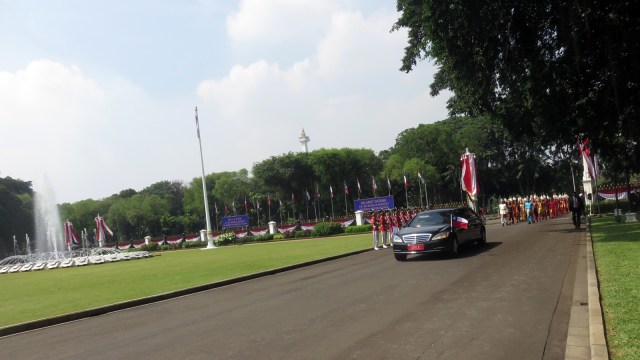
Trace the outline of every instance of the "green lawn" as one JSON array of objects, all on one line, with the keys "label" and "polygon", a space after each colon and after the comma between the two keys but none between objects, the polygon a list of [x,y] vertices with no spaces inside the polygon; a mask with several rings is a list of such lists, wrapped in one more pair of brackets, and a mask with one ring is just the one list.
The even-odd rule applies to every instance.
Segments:
[{"label": "green lawn", "polygon": [[600,286],[607,338],[611,359],[640,359],[640,222],[632,223],[616,223],[613,216],[592,219],[592,234],[596,264]]},{"label": "green lawn", "polygon": [[363,249],[371,246],[370,234],[306,240],[273,242],[269,243],[222,247],[211,250],[187,250],[157,253],[153,258],[62,269],[0,275],[0,328],[11,325],[97,307],[214,282]]}]

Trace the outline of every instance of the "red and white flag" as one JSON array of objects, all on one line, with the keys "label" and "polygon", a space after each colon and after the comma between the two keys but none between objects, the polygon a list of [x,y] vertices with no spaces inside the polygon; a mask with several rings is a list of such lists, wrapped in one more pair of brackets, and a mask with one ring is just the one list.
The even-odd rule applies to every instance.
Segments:
[{"label": "red and white flag", "polygon": [[583,161],[583,163],[587,168],[591,179],[595,179],[597,175],[595,169],[593,162],[591,158],[590,151],[588,147],[588,139],[585,138],[582,142],[578,142],[579,151]]},{"label": "red and white flag", "polygon": [[377,190],[377,184],[374,177],[372,175],[372,188],[374,192]]},{"label": "red and white flag", "polygon": [[404,181],[404,185],[405,189],[408,188],[408,181],[406,173],[403,174]]},{"label": "red and white flag", "polygon": [[452,215],[451,225],[452,229],[468,229],[468,220],[462,217],[457,217],[459,216]]},{"label": "red and white flag", "polygon": [[330,197],[333,198],[334,196],[332,187],[330,184]]},{"label": "red and white flag", "polygon": [[112,236],[113,236],[113,233],[106,224],[103,218],[99,215],[95,218],[96,224],[96,241],[99,243],[106,240],[106,236],[105,232]]},{"label": "red and white flag", "polygon": [[64,224],[65,238],[66,244],[69,245],[74,244],[72,245],[77,245],[79,244],[78,237],[73,228],[73,226],[71,222],[67,220]]},{"label": "red and white flag", "polygon": [[475,196],[478,192],[477,175],[476,171],[475,158],[475,154],[471,153],[467,149],[465,153],[461,157],[461,162],[462,170],[461,179],[462,189],[466,192],[471,196]]},{"label": "red and white flag", "polygon": [[268,196],[268,205],[271,206],[271,198],[269,193]]},{"label": "red and white flag", "polygon": [[359,194],[363,191],[361,191],[361,186],[359,182],[359,179],[357,179],[357,184],[358,192]]},{"label": "red and white flag", "polygon": [[346,182],[346,179],[344,182],[344,193],[347,195],[349,195],[349,191],[348,186]]}]

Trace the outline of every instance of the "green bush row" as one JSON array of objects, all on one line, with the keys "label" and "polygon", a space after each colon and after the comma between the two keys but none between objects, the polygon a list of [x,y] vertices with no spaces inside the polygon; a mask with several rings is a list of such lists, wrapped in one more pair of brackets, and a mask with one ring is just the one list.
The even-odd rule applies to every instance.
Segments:
[{"label": "green bush row", "polygon": [[[592,213],[598,213],[598,208],[601,215],[602,214],[614,213],[614,209],[616,209],[616,202],[612,200],[613,201],[600,201],[598,206],[598,203],[592,203]],[[629,209],[629,202],[626,200],[618,200],[618,208],[622,210],[623,213],[626,213]],[[587,213],[589,212],[588,205],[585,210]]]},{"label": "green bush row", "polygon": [[371,224],[367,224],[365,225],[355,226],[351,226],[344,228],[345,235],[346,234],[353,234],[371,232],[372,230],[372,226]]},{"label": "green bush row", "polygon": [[[350,226],[345,228],[339,223],[333,222],[317,223],[312,230],[287,231],[273,235],[267,233],[263,235],[248,235],[244,237],[237,237],[233,232],[222,234],[217,238],[217,245],[221,246],[233,244],[255,242],[311,237],[321,237],[345,233],[349,234],[353,234],[370,232],[372,228],[370,224],[359,226]],[[155,242],[148,244],[143,244],[140,248],[122,249],[125,251],[164,251],[185,248],[199,248],[207,246],[207,242],[199,240],[194,241],[169,243],[168,245],[161,245]],[[125,248],[124,244],[121,248]]]},{"label": "green bush row", "polygon": [[344,231],[341,223],[331,222],[322,222],[324,223],[319,223],[315,225],[312,231],[312,236],[318,237],[334,235],[343,233]]}]

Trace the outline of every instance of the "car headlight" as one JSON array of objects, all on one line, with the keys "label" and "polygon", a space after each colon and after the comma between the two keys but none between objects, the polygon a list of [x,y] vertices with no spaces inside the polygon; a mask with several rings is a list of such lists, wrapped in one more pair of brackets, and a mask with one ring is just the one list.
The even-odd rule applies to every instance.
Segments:
[{"label": "car headlight", "polygon": [[394,235],[393,240],[394,243],[401,243],[403,242],[400,236],[396,235]]},{"label": "car headlight", "polygon": [[449,235],[449,233],[447,232],[442,232],[437,234],[431,238],[431,241],[436,241],[446,239]]}]

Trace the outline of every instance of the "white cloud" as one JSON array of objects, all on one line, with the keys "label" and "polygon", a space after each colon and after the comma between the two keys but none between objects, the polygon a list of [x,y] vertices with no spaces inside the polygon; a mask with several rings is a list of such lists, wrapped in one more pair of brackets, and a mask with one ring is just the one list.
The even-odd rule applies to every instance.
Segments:
[{"label": "white cloud", "polygon": [[[0,152],[1,176],[9,176],[29,181],[37,181],[46,173],[60,202],[75,201],[86,198],[102,198],[127,188],[140,189],[160,180],[188,179],[194,176],[197,163],[192,166],[184,161],[189,148],[175,145],[192,143],[195,131],[192,126],[191,108],[176,103],[157,104],[135,85],[112,75],[100,82],[87,76],[78,67],[65,65],[51,60],[37,60],[15,73],[0,72],[0,138],[2,150]],[[185,126],[176,126],[177,111],[184,111]]]},{"label": "white cloud", "polygon": [[[217,130],[225,134],[240,134],[240,138],[218,140],[218,144],[234,155],[226,159],[215,159],[224,169],[237,169],[247,167],[270,156],[300,149],[297,139],[302,126],[311,138],[310,149],[338,147],[364,147],[379,151],[392,146],[398,133],[419,124],[443,119],[446,115],[446,96],[431,98],[428,94],[428,84],[431,80],[433,69],[426,66],[407,75],[399,71],[400,61],[407,34],[400,32],[388,33],[396,16],[395,12],[377,12],[367,16],[357,11],[336,11],[327,16],[327,25],[313,52],[292,66],[284,69],[279,63],[260,60],[246,66],[235,65],[224,78],[201,81],[197,92],[216,121]],[[287,23],[287,15],[274,12],[269,15],[269,21]],[[249,138],[252,151],[247,152],[246,142]],[[259,5],[247,0],[243,5]]]},{"label": "white cloud", "polygon": [[336,7],[336,1],[330,0],[319,1],[315,0],[242,0],[240,4],[238,10],[227,17],[227,29],[232,41],[282,41],[294,38],[299,39],[307,36],[326,26],[326,20]]}]

